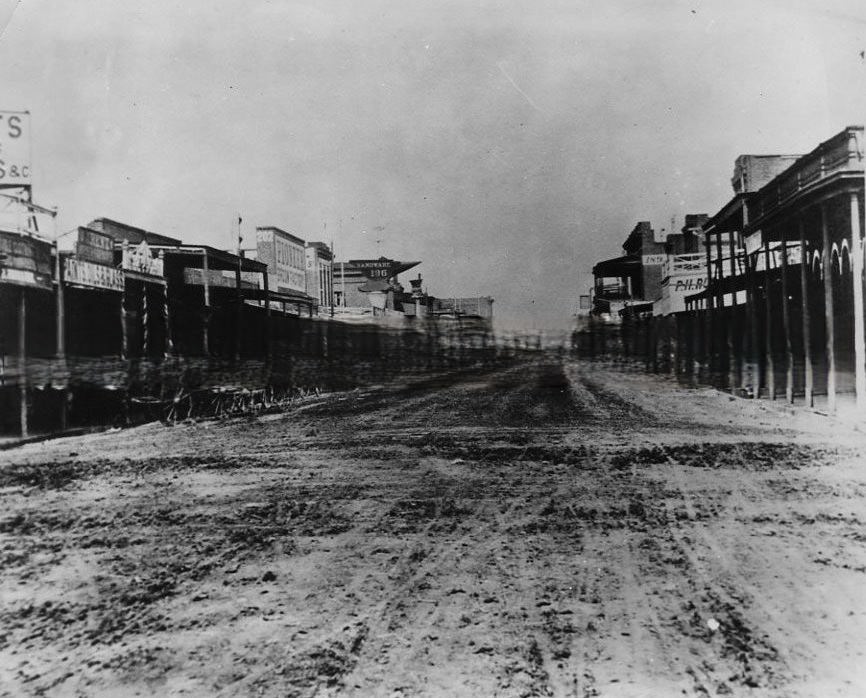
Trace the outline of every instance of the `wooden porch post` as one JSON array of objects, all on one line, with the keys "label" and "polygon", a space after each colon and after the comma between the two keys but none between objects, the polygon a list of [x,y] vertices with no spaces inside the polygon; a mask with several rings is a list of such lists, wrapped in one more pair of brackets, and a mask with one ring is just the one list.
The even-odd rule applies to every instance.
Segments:
[{"label": "wooden porch post", "polygon": [[823,249],[822,257],[824,277],[825,313],[826,345],[827,357],[827,390],[828,410],[834,412],[836,407],[835,329],[832,272],[832,259],[826,208],[826,204],[821,204],[820,208],[821,216],[821,228]]},{"label": "wooden porch post", "polygon": [[268,273],[266,269],[263,273],[263,287],[265,299],[265,338],[266,360],[269,365],[272,359],[271,334],[271,309],[269,295]]},{"label": "wooden porch post", "polygon": [[26,297],[26,288],[21,286],[19,292],[18,335],[18,360],[20,376],[19,378],[20,398],[20,430],[22,438],[26,438],[28,433],[27,389],[28,385],[26,351],[27,347],[26,342],[26,312],[27,308]]},{"label": "wooden porch post", "polygon": [[811,350],[811,325],[808,284],[809,280],[807,263],[811,269],[811,262],[807,250],[805,238],[805,223],[801,217],[799,224],[799,234],[801,250],[801,262],[800,269],[803,339],[805,402],[808,407],[812,407],[814,403],[813,391],[814,387],[814,381]]},{"label": "wooden porch post", "polygon": [[695,310],[693,302],[692,308],[688,313],[687,333],[688,343],[688,361],[687,372],[691,382],[694,382],[696,377],[695,366],[695,361],[697,354],[697,347],[699,327],[699,311]]},{"label": "wooden porch post", "polygon": [[[130,282],[129,276],[124,275],[124,284],[123,289],[120,294],[120,304],[119,311],[121,331],[120,359],[124,360],[127,358],[128,348],[127,328],[125,302],[126,298],[126,289]],[[124,260],[127,257],[128,241],[122,240],[122,254]]]},{"label": "wooden porch post", "polygon": [[769,242],[766,238],[766,234],[762,233],[765,263],[764,284],[765,308],[765,357],[767,376],[768,396],[771,401],[776,399],[772,336],[772,318],[771,297],[770,274],[770,259]]},{"label": "wooden porch post", "polygon": [[762,387],[759,359],[758,319],[757,310],[757,291],[753,266],[752,256],[746,253],[745,258],[747,281],[747,304],[746,313],[748,326],[749,364],[750,368],[749,373],[754,383],[752,387],[753,392],[752,397],[759,398]]},{"label": "wooden porch post", "polygon": [[783,224],[781,230],[781,263],[782,307],[786,360],[786,399],[789,403],[793,403],[793,378],[794,366],[790,327],[790,315],[788,293],[788,270],[786,228]]},{"label": "wooden porch post", "polygon": [[[168,358],[173,352],[173,342],[171,328],[170,306],[168,292],[168,284],[167,279],[163,278],[162,283],[163,305],[164,326],[165,336],[165,345],[164,350],[165,358]],[[163,270],[164,268],[164,250],[159,250],[159,259],[163,261]]]},{"label": "wooden porch post", "polygon": [[242,260],[239,255],[235,271],[236,294],[235,295],[235,330],[234,353],[235,361],[239,361],[241,353],[241,342],[243,301],[241,287],[241,268]]},{"label": "wooden porch post", "polygon": [[146,281],[141,281],[142,295],[141,313],[142,319],[142,358],[146,360],[149,354],[149,318],[148,295],[148,289]]},{"label": "wooden porch post", "polygon": [[208,277],[208,271],[207,251],[203,249],[202,254],[203,286],[204,304],[205,307],[203,319],[202,338],[202,349],[205,356],[210,356],[209,345],[209,332],[210,310],[210,297]]},{"label": "wooden porch post", "polygon": [[54,241],[56,288],[56,356],[61,365],[64,375],[64,380],[60,395],[61,402],[59,416],[60,430],[65,431],[67,427],[68,380],[66,376],[65,353],[65,303],[62,262],[57,240]]},{"label": "wooden porch post", "polygon": [[759,398],[762,385],[759,360],[758,318],[757,313],[757,293],[755,281],[755,273],[751,255],[746,252],[745,231],[749,224],[749,213],[748,204],[744,201],[742,205],[742,214],[744,237],[743,243],[744,249],[744,263],[746,278],[746,321],[748,328],[743,338],[747,335],[749,351],[748,356],[749,374],[754,383],[752,387],[752,395],[753,399]]},{"label": "wooden porch post", "polygon": [[864,337],[864,313],[863,280],[864,261],[860,222],[859,200],[857,192],[850,192],[851,243],[854,307],[854,333],[856,406],[861,410],[866,404],[866,361],[866,337]]},{"label": "wooden porch post", "polygon": [[171,332],[170,306],[169,304],[167,284],[165,281],[162,285],[163,303],[163,315],[165,336],[164,353],[164,357],[167,358],[173,353],[173,344]]},{"label": "wooden porch post", "polygon": [[124,360],[127,358],[128,350],[128,338],[125,303],[126,297],[126,287],[129,280],[125,277],[124,282],[124,290],[120,293],[119,313],[121,332],[121,342],[120,351],[121,359]]},{"label": "wooden porch post", "polygon": [[712,316],[713,300],[711,291],[712,289],[712,272],[711,249],[712,242],[709,233],[705,233],[705,245],[707,265],[707,283],[706,294],[704,302],[704,311],[701,321],[703,333],[702,350],[702,361],[705,373],[709,373],[709,367],[711,362],[712,344]]},{"label": "wooden porch post", "polygon": [[[737,314],[736,290],[737,284],[735,281],[736,275],[736,266],[734,236],[734,230],[728,233],[729,240],[728,249],[729,247],[731,280],[732,287],[731,316],[728,326],[728,354],[729,385],[732,393],[736,393],[737,385],[737,378],[741,371],[741,358],[742,352],[737,352],[735,346],[734,333]],[[742,337],[738,332],[738,341],[742,347]]]}]

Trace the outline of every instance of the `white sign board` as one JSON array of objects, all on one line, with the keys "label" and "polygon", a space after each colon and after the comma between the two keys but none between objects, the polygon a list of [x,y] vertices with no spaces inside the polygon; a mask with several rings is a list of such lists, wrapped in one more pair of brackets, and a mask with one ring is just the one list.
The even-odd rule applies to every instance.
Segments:
[{"label": "white sign board", "polygon": [[77,285],[123,292],[125,283],[123,272],[117,268],[111,267],[73,258],[66,258],[64,268],[64,282],[73,285]]},{"label": "white sign board", "polygon": [[762,245],[762,232],[759,230],[745,238],[745,248],[746,254],[750,255],[759,250]]},{"label": "white sign board", "polygon": [[26,186],[31,184],[30,143],[30,116],[28,112],[22,112],[0,111],[0,187]]}]

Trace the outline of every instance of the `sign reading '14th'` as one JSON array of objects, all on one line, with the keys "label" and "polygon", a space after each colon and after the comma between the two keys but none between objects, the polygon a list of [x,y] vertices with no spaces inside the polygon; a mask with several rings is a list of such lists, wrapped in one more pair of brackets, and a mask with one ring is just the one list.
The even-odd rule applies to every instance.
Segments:
[{"label": "sign reading '14th'", "polygon": [[25,186],[31,184],[30,145],[30,116],[28,112],[0,111],[0,186]]}]

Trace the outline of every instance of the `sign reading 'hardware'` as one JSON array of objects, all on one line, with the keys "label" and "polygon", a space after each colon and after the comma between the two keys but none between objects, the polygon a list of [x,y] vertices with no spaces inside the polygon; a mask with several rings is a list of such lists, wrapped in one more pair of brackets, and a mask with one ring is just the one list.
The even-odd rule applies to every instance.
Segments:
[{"label": "sign reading 'hardware'", "polygon": [[356,269],[360,270],[367,278],[374,279],[387,279],[393,275],[392,271],[395,264],[393,260],[388,260],[380,259],[378,260],[350,260],[349,264]]}]

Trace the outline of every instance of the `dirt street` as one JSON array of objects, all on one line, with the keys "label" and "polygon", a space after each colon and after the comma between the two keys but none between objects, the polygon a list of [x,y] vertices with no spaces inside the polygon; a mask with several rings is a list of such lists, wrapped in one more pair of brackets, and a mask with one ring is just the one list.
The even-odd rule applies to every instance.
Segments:
[{"label": "dirt street", "polygon": [[0,689],[5,696],[158,696],[866,696],[866,437],[849,424],[779,403],[735,399],[710,389],[688,389],[662,378],[549,359],[480,375],[466,375],[304,400],[283,413],[169,427],[159,425],[48,442],[1,453]]}]

